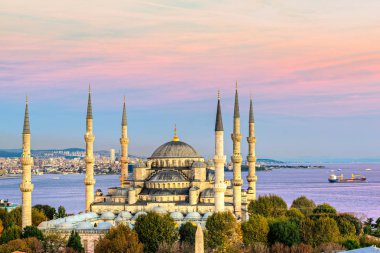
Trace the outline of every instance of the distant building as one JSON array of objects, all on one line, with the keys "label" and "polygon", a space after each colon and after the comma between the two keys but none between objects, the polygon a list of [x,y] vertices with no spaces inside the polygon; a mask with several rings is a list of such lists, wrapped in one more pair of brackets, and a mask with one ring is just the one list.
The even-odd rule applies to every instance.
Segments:
[{"label": "distant building", "polygon": [[4,209],[8,212],[9,212],[19,206],[19,205],[12,203],[7,200],[0,199],[0,209]]},{"label": "distant building", "polygon": [[113,164],[115,163],[115,149],[110,149],[110,163]]}]

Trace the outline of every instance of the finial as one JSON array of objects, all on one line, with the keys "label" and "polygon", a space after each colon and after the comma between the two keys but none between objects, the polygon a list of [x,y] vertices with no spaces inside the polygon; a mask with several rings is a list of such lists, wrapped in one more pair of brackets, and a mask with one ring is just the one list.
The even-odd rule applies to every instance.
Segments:
[{"label": "finial", "polygon": [[28,104],[28,95],[26,95],[26,104]]},{"label": "finial", "polygon": [[124,94],[124,99],[123,100],[125,105],[126,101],[126,96]]},{"label": "finial", "polygon": [[175,123],[174,131],[174,135],[172,141],[179,141],[180,140],[178,136],[177,135],[177,130],[176,125]]},{"label": "finial", "polygon": [[238,84],[237,79],[235,85],[236,91],[238,88]]}]

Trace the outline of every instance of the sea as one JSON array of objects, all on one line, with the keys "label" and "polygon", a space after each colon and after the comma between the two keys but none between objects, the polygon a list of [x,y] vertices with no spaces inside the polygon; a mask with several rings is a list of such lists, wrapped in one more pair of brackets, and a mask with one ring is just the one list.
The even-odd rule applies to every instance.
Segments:
[{"label": "sea", "polygon": [[[316,204],[328,203],[335,207],[339,212],[347,212],[355,214],[358,217],[364,219],[368,217],[376,218],[380,216],[380,163],[356,163],[334,164],[331,163],[327,164],[317,164],[325,167],[323,168],[290,168],[274,169],[270,171],[258,171],[257,194],[262,195],[275,194],[281,196],[290,206],[293,200],[302,195],[314,200]],[[84,174],[60,175],[47,174],[33,176],[32,180],[34,185],[34,190],[32,194],[32,204],[45,204],[57,207],[61,205],[65,207],[68,213],[77,213],[83,211],[85,206]],[[21,194],[19,188],[21,177],[14,178],[4,178],[0,179],[0,199],[7,199],[14,203],[21,203]],[[363,183],[329,183],[327,179],[331,173],[342,174],[347,178],[351,176],[351,173],[359,173],[367,176],[367,182]],[[119,185],[119,175],[100,175],[95,177],[96,181],[95,189],[100,189],[106,194],[107,188]],[[243,190],[247,188],[247,184],[246,180],[247,172],[242,172],[244,180]],[[224,176],[228,179],[232,178],[232,172],[226,172]]]}]

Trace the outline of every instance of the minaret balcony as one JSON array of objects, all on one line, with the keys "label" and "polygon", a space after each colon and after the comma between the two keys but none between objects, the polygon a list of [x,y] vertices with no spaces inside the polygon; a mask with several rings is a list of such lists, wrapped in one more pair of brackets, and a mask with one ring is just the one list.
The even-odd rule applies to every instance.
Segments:
[{"label": "minaret balcony", "polygon": [[232,180],[233,187],[234,186],[242,186],[243,184],[243,180],[239,179],[235,180]]},{"label": "minaret balcony", "polygon": [[123,145],[127,145],[129,143],[129,139],[127,138],[120,138],[120,144]]},{"label": "minaret balcony", "polygon": [[250,143],[255,143],[256,141],[256,137],[247,137],[247,142]]},{"label": "minaret balcony", "polygon": [[95,136],[91,133],[86,133],[84,137],[85,141],[88,142],[94,142]]},{"label": "minaret balcony", "polygon": [[121,161],[119,162],[123,164],[124,162],[124,164],[129,162],[129,161],[128,157],[122,156],[121,156],[119,160]]},{"label": "minaret balcony", "polygon": [[256,182],[257,180],[257,176],[247,176],[247,181],[250,182]]},{"label": "minaret balcony", "polygon": [[224,164],[226,160],[226,156],[222,155],[222,156],[215,155],[213,158],[213,160],[215,164],[220,163]]},{"label": "minaret balcony", "polygon": [[34,188],[34,185],[30,183],[21,183],[20,186],[20,190],[23,192],[32,192]]},{"label": "minaret balcony", "polygon": [[93,156],[85,156],[84,160],[86,164],[93,163],[94,163],[95,160]]},{"label": "minaret balcony", "polygon": [[247,156],[247,161],[250,163],[255,163],[257,160],[258,159],[254,156]]},{"label": "minaret balcony", "polygon": [[32,157],[21,157],[20,160],[22,165],[25,166],[32,166],[34,164],[33,159]]},{"label": "minaret balcony", "polygon": [[239,154],[235,154],[231,156],[231,159],[233,163],[240,163],[241,165],[242,161],[242,156]]},{"label": "minaret balcony", "polygon": [[92,178],[93,179],[87,178],[86,177],[84,181],[85,185],[94,185],[96,182],[96,180]]},{"label": "minaret balcony", "polygon": [[231,133],[231,139],[235,142],[240,142],[242,139],[242,135],[237,133],[233,133],[232,135]]}]

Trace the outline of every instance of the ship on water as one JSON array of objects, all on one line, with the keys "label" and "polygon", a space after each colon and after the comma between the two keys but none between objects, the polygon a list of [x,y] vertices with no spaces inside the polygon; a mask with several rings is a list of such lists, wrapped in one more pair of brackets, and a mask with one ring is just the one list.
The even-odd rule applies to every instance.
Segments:
[{"label": "ship on water", "polygon": [[333,173],[329,176],[328,181],[331,183],[359,183],[366,182],[366,178],[364,175],[360,174],[356,174],[352,173],[350,178],[344,178],[344,177],[342,173],[338,176]]}]

